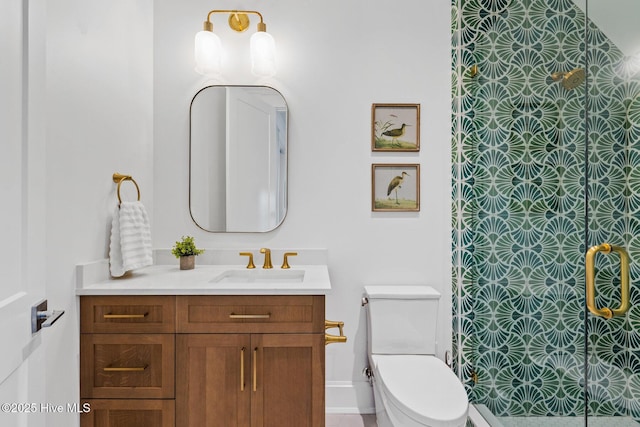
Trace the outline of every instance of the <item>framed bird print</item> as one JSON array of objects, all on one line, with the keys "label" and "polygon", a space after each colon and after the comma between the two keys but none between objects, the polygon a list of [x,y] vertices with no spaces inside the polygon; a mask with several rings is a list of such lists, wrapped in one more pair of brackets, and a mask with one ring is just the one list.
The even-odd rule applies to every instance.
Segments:
[{"label": "framed bird print", "polygon": [[372,164],[372,211],[382,212],[420,211],[420,164]]},{"label": "framed bird print", "polygon": [[420,151],[420,104],[372,104],[372,151],[398,151],[403,152]]}]

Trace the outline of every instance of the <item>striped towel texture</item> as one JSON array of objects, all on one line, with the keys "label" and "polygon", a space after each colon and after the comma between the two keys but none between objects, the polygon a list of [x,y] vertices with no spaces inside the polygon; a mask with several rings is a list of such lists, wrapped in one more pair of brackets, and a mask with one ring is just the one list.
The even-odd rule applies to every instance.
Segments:
[{"label": "striped towel texture", "polygon": [[143,204],[139,201],[122,202],[113,215],[109,255],[110,261],[110,272],[113,277],[120,277],[128,271],[147,266],[153,264],[150,226],[148,216]]}]

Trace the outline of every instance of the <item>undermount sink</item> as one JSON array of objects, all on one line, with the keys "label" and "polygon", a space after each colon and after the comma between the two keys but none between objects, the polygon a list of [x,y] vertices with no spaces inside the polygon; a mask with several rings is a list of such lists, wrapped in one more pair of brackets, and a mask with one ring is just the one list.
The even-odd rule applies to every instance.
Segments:
[{"label": "undermount sink", "polygon": [[281,283],[300,283],[304,281],[305,271],[303,270],[281,270],[259,269],[246,269],[244,270],[227,270],[210,280],[211,283],[272,283],[276,282]]}]

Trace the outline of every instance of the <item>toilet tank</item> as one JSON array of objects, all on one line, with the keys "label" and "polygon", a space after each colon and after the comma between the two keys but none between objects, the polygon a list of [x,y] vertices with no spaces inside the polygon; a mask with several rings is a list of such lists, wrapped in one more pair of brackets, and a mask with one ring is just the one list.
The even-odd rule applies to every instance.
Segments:
[{"label": "toilet tank", "polygon": [[427,286],[365,286],[365,293],[368,300],[367,308],[368,330],[368,345],[370,354],[423,354],[434,355],[436,351],[436,336],[439,299],[440,295],[434,288]]}]

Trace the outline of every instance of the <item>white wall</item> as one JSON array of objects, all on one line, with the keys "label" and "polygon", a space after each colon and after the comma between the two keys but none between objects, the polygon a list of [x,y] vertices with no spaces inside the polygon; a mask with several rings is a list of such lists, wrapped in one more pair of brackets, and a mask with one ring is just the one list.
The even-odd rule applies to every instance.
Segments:
[{"label": "white wall", "polygon": [[[370,391],[360,373],[366,364],[366,327],[360,300],[364,284],[431,284],[443,293],[440,355],[450,346],[450,229],[450,2],[446,0],[398,0],[355,1],[315,0],[243,1],[241,5],[232,0],[177,2],[173,0],[156,0],[154,26],[154,248],[169,248],[182,234],[194,235],[199,246],[211,248],[257,249],[262,246],[277,248],[328,248],[333,293],[327,298],[326,318],[345,321],[348,344],[327,346],[327,382],[347,382],[345,405],[357,405],[361,411],[370,406]],[[289,212],[282,226],[270,233],[212,234],[196,228],[188,213],[188,168],[189,104],[194,94],[205,85],[218,84],[266,84],[282,92],[289,106]],[[248,39],[255,30],[255,18],[249,31],[239,34],[231,32],[223,15],[213,17],[214,27],[229,53],[222,81],[212,81],[193,72],[193,38],[211,9],[233,9],[241,7],[260,11],[277,44],[279,68],[276,78],[260,80],[249,74]],[[371,103],[421,103],[421,153],[371,153]],[[371,163],[421,163],[421,211],[417,213],[371,213]],[[361,392],[354,398],[351,380]],[[333,405],[331,391],[327,394],[328,406]]]},{"label": "white wall", "polygon": [[[112,175],[116,171],[133,175],[140,187],[143,201],[149,210],[153,211],[153,129],[152,125],[153,73],[152,62],[153,0],[47,0],[47,98],[46,162],[47,166],[47,265],[47,294],[50,309],[63,309],[67,312],[59,322],[44,333],[47,359],[47,402],[57,404],[76,403],[79,395],[79,369],[78,358],[79,338],[77,304],[75,295],[74,266],[79,263],[107,258],[111,215],[117,203]],[[52,414],[47,416],[47,426],[67,427],[77,425],[77,414]],[[122,197],[131,199],[132,185]]]}]

